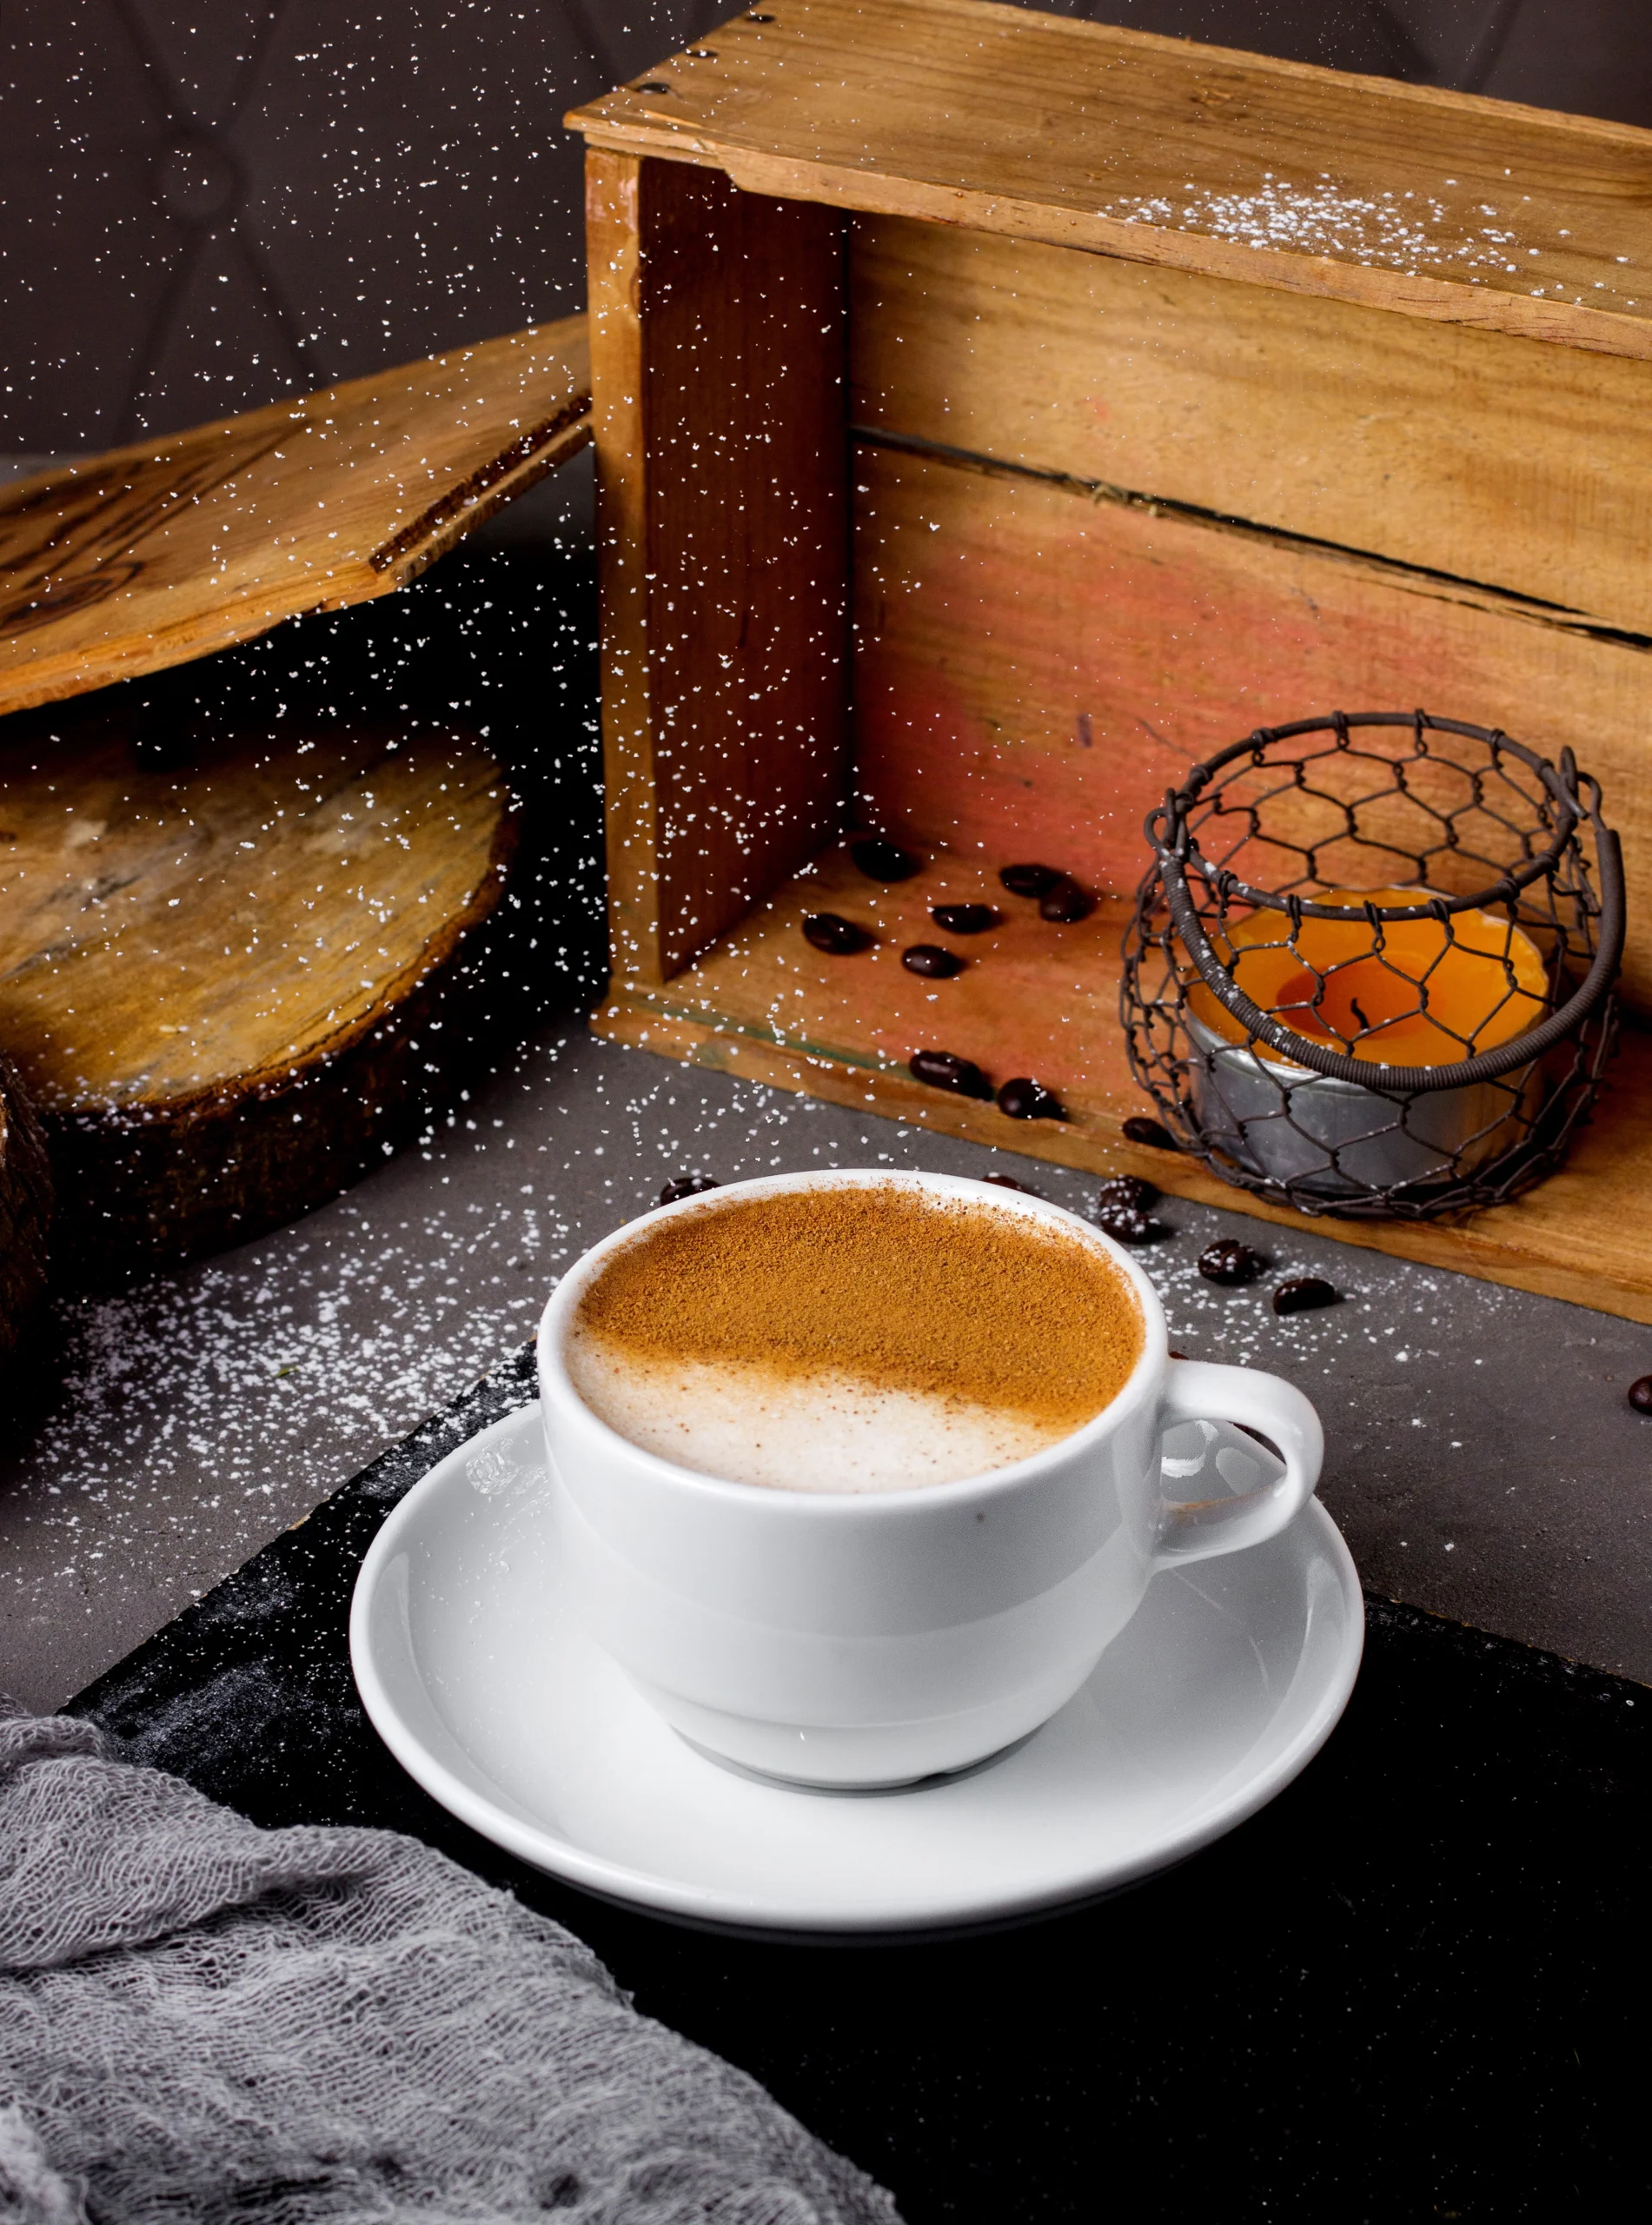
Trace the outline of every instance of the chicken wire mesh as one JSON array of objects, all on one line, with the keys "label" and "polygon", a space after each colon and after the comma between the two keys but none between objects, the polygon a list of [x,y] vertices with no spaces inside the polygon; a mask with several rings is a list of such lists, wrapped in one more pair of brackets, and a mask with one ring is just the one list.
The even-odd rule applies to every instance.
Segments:
[{"label": "chicken wire mesh", "polygon": [[1617,838],[1602,821],[1600,787],[1563,751],[1556,765],[1500,731],[1415,711],[1325,715],[1257,731],[1196,768],[1145,825],[1156,860],[1139,889],[1125,952],[1121,1009],[1131,1070],[1175,1140],[1226,1181],[1309,1213],[1423,1218],[1506,1201],[1559,1165],[1595,1099],[1616,1040],[1616,981],[1624,940],[1623,876]]}]

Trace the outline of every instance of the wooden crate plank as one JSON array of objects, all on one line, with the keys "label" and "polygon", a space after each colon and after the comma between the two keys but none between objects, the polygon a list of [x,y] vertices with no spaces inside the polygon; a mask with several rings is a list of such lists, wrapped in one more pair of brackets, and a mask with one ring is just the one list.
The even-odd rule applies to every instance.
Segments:
[{"label": "wooden crate plank", "polygon": [[[592,1022],[597,1033],[632,1046],[1085,1171],[1139,1172],[1169,1191],[1389,1253],[1652,1322],[1652,1251],[1645,1245],[1646,1199],[1652,1192],[1652,1129],[1642,1112],[1652,1093],[1652,1038],[1630,1033],[1602,1107],[1567,1167],[1524,1199],[1449,1225],[1312,1219],[1264,1205],[1172,1152],[1141,1150],[1122,1138],[1121,1120],[1150,1106],[1129,1079],[1117,1021],[1122,906],[1111,905],[1075,927],[1054,927],[996,887],[991,860],[932,851],[920,877],[889,888],[869,883],[836,848],[822,856],[691,968],[660,987],[622,983]],[[953,1097],[913,1081],[905,1059],[914,1047],[946,1048],[976,1059],[996,1082],[1028,1071],[1061,1090],[1067,1121],[1011,1121],[992,1105]],[[932,903],[994,900],[1008,915],[1001,930],[955,945],[972,958],[965,973],[948,983],[926,982],[899,967],[898,952],[912,941],[940,940],[927,914]],[[874,950],[850,959],[826,958],[802,940],[800,920],[812,909],[833,909],[870,926],[880,939]]]},{"label": "wooden crate plank", "polygon": [[720,169],[746,189],[987,230],[1619,355],[1652,358],[1652,207],[1645,192],[1652,136],[1633,128],[961,0],[791,0],[773,11],[754,11],[568,119],[596,143]]},{"label": "wooden crate plank", "polygon": [[1118,895],[1134,888],[1147,861],[1141,822],[1190,765],[1257,727],[1332,710],[1410,708],[1498,726],[1551,756],[1569,743],[1604,787],[1607,816],[1623,838],[1630,911],[1625,983],[1639,1005],[1652,1007],[1652,802],[1646,779],[1646,734],[1652,727],[1652,651],[1569,623],[1542,608],[1284,538],[1088,495],[1069,484],[935,457],[859,447],[856,456],[857,794],[866,820],[981,858],[1042,857]]},{"label": "wooden crate plank", "polygon": [[585,196],[600,593],[601,687],[607,916],[611,964],[616,974],[655,980],[666,977],[660,953],[661,909],[660,871],[664,842],[658,789],[663,774],[650,714],[648,536],[644,424],[644,354],[640,318],[642,160],[593,149],[587,154]]},{"label": "wooden crate plank", "polygon": [[309,610],[341,608],[401,587],[484,518],[578,450],[588,438],[588,373],[583,316],[486,342],[14,483],[0,493],[0,713],[62,698],[204,655]]},{"label": "wooden crate plank", "polygon": [[617,966],[646,980],[667,978],[798,866],[839,825],[846,777],[846,511],[842,223],[832,212],[742,195],[713,173],[596,152],[590,156],[587,203],[605,656],[604,725],[612,941]]},{"label": "wooden crate plank", "polygon": [[1494,332],[1436,328],[1373,309],[932,223],[864,217],[852,226],[851,414],[855,425],[1217,513],[1547,601],[1615,628],[1652,635],[1652,364],[1586,354]]}]

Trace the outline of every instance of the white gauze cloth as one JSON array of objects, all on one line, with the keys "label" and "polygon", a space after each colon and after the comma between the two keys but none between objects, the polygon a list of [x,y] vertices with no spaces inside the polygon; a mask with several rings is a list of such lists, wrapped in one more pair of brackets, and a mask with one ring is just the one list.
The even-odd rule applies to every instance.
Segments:
[{"label": "white gauze cloth", "polygon": [[750,2077],[633,2009],[594,1955],[567,1932],[408,1836],[362,1828],[262,1830],[163,1772],[116,1761],[89,1723],[0,1716],[0,2225],[354,2225],[354,2221],[515,2221],[578,2225],[899,2225],[891,2196],[809,2135]]}]

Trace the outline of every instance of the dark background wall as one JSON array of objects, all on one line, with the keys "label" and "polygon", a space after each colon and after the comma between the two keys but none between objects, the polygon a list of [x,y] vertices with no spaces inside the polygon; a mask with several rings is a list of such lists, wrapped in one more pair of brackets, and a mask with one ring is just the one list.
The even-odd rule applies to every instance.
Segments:
[{"label": "dark background wall", "polygon": [[[582,296],[578,147],[561,126],[565,109],[631,76],[733,11],[727,0],[0,0],[0,468],[168,430],[578,308]],[[1055,11],[1652,125],[1652,0],[1048,0]]]}]

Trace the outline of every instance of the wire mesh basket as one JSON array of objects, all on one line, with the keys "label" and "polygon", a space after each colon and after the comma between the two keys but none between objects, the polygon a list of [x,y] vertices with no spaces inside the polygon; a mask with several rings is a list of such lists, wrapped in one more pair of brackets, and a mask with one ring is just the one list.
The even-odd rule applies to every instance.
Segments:
[{"label": "wire mesh basket", "polygon": [[1424,1218],[1508,1200],[1558,1165],[1593,1103],[1616,1039],[1615,986],[1624,940],[1624,880],[1617,837],[1602,823],[1599,784],[1577,770],[1569,749],[1554,765],[1503,733],[1418,711],[1327,715],[1258,731],[1201,765],[1146,822],[1156,862],[1142,884],[1125,945],[1121,1006],[1131,1069],[1175,1140],[1227,1181],[1310,1213]]}]

